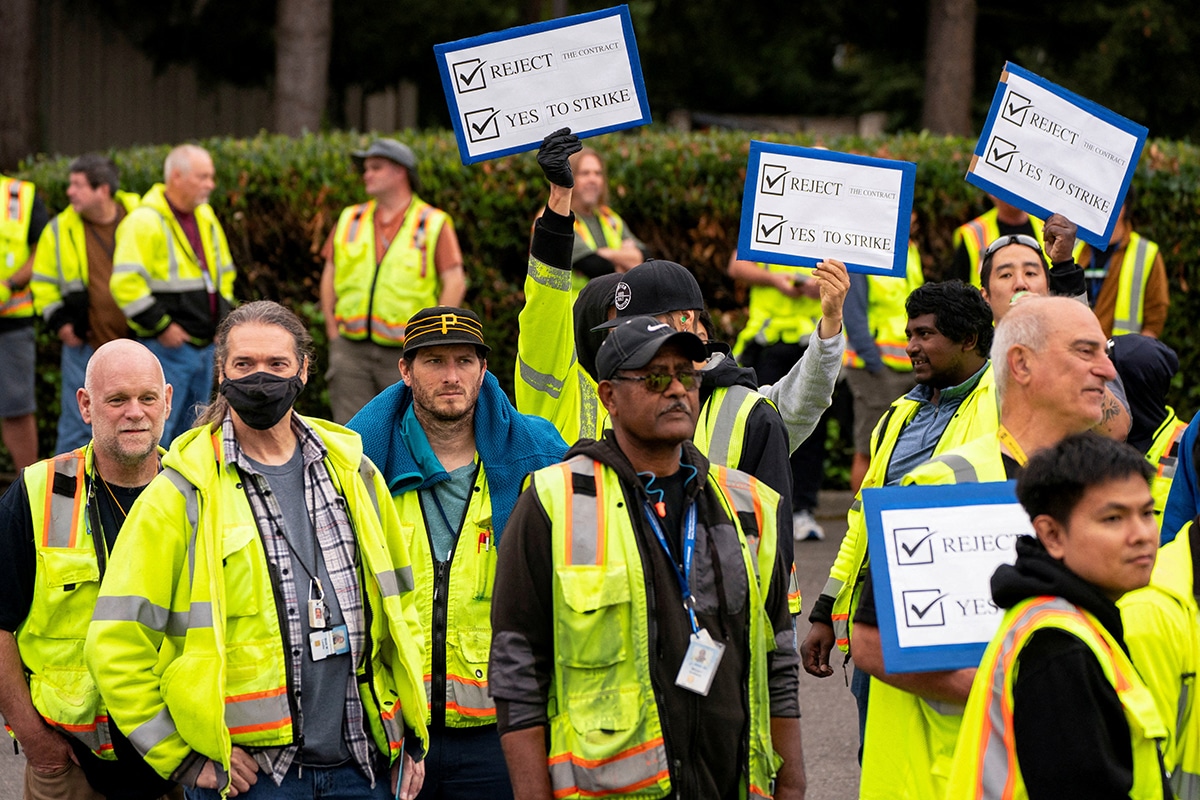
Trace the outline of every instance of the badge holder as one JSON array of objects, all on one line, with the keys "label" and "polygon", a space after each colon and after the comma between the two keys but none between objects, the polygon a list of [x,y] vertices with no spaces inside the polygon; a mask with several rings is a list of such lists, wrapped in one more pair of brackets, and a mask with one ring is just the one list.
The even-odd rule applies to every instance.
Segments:
[{"label": "badge holder", "polygon": [[319,580],[314,579],[310,585],[310,596],[308,601],[309,627],[313,629],[309,636],[310,656],[314,662],[323,660],[332,656],[341,655],[350,652],[347,626],[343,624],[327,630],[329,610],[324,601],[323,589]]}]

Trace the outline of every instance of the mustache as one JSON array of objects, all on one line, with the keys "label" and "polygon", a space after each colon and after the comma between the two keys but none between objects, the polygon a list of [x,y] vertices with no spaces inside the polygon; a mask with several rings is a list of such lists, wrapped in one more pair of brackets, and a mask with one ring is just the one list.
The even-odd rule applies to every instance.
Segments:
[{"label": "mustache", "polygon": [[676,401],[660,413],[661,416],[676,411],[681,411],[690,415],[692,411],[691,407],[687,404],[681,401]]}]

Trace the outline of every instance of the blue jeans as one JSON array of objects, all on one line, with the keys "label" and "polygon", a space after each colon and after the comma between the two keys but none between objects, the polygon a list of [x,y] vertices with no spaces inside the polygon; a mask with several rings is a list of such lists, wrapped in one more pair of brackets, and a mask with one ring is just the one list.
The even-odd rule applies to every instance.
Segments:
[{"label": "blue jeans", "polygon": [[85,445],[90,441],[92,434],[90,426],[83,421],[79,411],[76,392],[84,386],[87,364],[95,349],[85,342],[78,347],[63,345],[61,359],[60,417],[58,423],[55,454],[68,452]]},{"label": "blue jeans", "polygon": [[863,743],[867,717],[867,708],[871,676],[855,666],[852,674],[850,688],[852,693],[855,698],[858,712],[860,745],[858,751],[858,760],[861,767],[863,752]]},{"label": "blue jeans", "polygon": [[513,794],[496,724],[477,728],[431,727],[429,752],[425,760],[425,780],[417,800],[475,800],[483,797],[489,800],[511,800]]},{"label": "blue jeans", "polygon": [[[257,781],[248,792],[238,795],[239,800],[327,800],[391,800],[390,775],[386,771],[376,775],[374,788],[353,763],[332,767],[303,767],[293,764],[287,773],[282,784],[277,787],[269,775],[259,772]],[[220,800],[220,791],[209,789],[186,789],[187,800]]]},{"label": "blue jeans", "polygon": [[214,348],[212,344],[202,347],[185,344],[177,348],[164,347],[156,338],[148,337],[140,340],[159,360],[164,372],[166,382],[173,387],[172,410],[164,428],[164,432],[160,444],[167,449],[176,436],[191,428],[196,418],[197,407],[210,403],[213,385],[213,360]]}]

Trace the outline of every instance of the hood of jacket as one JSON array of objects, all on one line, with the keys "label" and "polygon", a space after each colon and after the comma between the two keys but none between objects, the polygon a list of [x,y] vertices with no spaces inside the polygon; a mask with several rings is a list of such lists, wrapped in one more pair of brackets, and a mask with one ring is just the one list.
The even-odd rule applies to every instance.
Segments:
[{"label": "hood of jacket", "polygon": [[599,380],[596,371],[596,356],[608,330],[592,331],[594,327],[606,322],[609,309],[613,306],[616,286],[620,281],[622,276],[618,273],[611,273],[590,280],[579,293],[574,304],[573,309],[576,354],[579,364],[594,380]]},{"label": "hood of jacket", "polygon": [[710,391],[715,388],[728,387],[738,385],[757,391],[759,384],[754,369],[740,366],[733,357],[718,351],[714,352],[708,364],[700,373],[702,380],[701,386],[703,391]]}]

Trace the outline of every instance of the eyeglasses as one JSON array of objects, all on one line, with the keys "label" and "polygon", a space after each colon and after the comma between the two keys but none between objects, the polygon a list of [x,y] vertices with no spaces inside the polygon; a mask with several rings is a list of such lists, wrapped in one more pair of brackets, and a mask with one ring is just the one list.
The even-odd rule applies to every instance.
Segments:
[{"label": "eyeglasses", "polygon": [[690,391],[699,385],[698,372],[690,370],[685,370],[675,373],[651,373],[639,376],[631,376],[615,375],[608,380],[615,381],[643,382],[649,392],[659,394],[664,393],[674,380],[678,380],[686,391]]},{"label": "eyeglasses", "polygon": [[1041,255],[1043,252],[1041,245],[1035,238],[1022,234],[1011,234],[999,237],[987,247],[984,253],[985,256],[992,256],[1000,249],[1013,244],[1019,244],[1032,248]]}]

